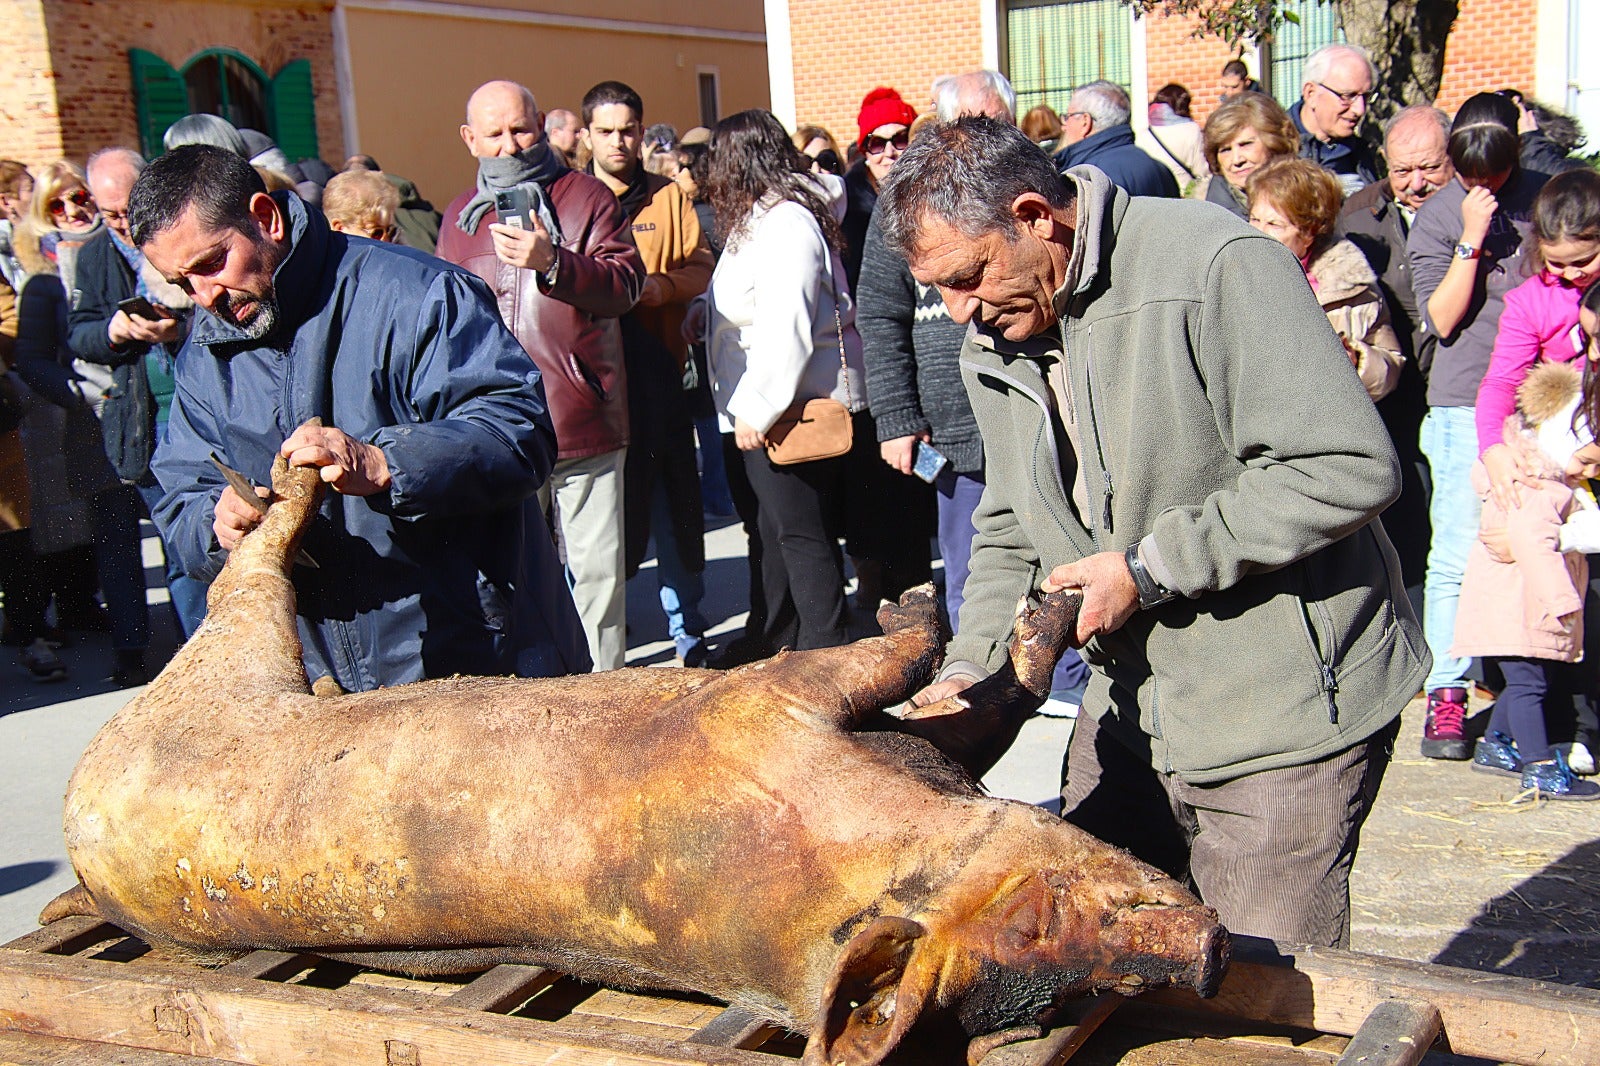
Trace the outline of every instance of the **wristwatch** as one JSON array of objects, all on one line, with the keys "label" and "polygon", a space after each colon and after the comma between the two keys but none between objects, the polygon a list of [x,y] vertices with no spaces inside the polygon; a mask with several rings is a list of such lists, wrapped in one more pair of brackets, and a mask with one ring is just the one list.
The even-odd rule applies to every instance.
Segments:
[{"label": "wristwatch", "polygon": [[1139,609],[1147,609],[1168,602],[1176,597],[1176,593],[1161,585],[1150,573],[1139,556],[1139,544],[1136,542],[1127,548],[1124,554],[1125,560],[1138,591]]},{"label": "wristwatch", "polygon": [[1481,253],[1481,249],[1473,245],[1466,243],[1456,243],[1454,250],[1455,258],[1463,260],[1474,260],[1480,257]]}]

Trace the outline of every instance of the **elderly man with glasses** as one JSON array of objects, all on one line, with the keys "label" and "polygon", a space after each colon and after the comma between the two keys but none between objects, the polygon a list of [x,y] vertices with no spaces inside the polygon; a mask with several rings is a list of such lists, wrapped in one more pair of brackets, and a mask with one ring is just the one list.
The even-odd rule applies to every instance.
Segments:
[{"label": "elderly man with glasses", "polygon": [[1373,151],[1355,134],[1367,110],[1376,79],[1376,69],[1366,51],[1353,45],[1334,43],[1317,50],[1305,59],[1302,99],[1289,110],[1301,136],[1300,156],[1313,161],[1338,177],[1348,196],[1379,177]]}]

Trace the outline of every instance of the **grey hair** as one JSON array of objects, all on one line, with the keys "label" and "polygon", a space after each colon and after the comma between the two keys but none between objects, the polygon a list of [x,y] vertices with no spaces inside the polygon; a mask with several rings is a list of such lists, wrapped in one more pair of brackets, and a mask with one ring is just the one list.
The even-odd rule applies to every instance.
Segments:
[{"label": "grey hair", "polygon": [[92,180],[92,176],[97,168],[115,162],[125,163],[137,175],[143,171],[148,161],[139,153],[126,147],[117,146],[99,149],[88,157],[85,167],[85,175]]},{"label": "grey hair", "polygon": [[1413,104],[1398,110],[1384,125],[1384,140],[1386,145],[1393,134],[1401,125],[1419,120],[1424,115],[1432,119],[1439,130],[1442,142],[1448,141],[1452,123],[1450,116],[1440,109],[1430,104]]},{"label": "grey hair", "polygon": [[163,134],[163,146],[167,152],[186,145],[204,144],[230,151],[248,161],[249,152],[242,135],[234,125],[217,115],[202,113],[185,115],[172,124]]},{"label": "grey hair", "polygon": [[962,86],[978,83],[975,87],[997,98],[1004,104],[1008,114],[1014,119],[1016,114],[1016,93],[1008,79],[997,71],[982,69],[958,75],[945,75],[935,79],[932,89],[932,95],[939,120],[943,122],[952,122],[961,115]]},{"label": "grey hair", "polygon": [[1086,113],[1093,121],[1095,132],[1130,122],[1131,108],[1128,94],[1117,84],[1104,80],[1097,80],[1081,86],[1074,91],[1069,102],[1070,111]]},{"label": "grey hair", "polygon": [[580,116],[570,110],[562,108],[556,108],[550,110],[545,116],[544,129],[546,133],[556,132],[566,129],[568,125],[581,125]]},{"label": "grey hair", "polygon": [[907,257],[912,252],[925,219],[941,220],[970,238],[999,232],[1012,242],[1018,238],[1012,204],[1021,195],[1030,191],[1043,196],[1052,207],[1065,208],[1073,202],[1073,191],[1050,159],[1014,125],[981,114],[934,125],[923,131],[899,158],[881,189],[876,211],[886,245]]},{"label": "grey hair", "polygon": [[1355,45],[1335,42],[1317,49],[1306,58],[1303,66],[1302,83],[1322,83],[1326,81],[1335,63],[1342,58],[1357,58],[1366,66],[1370,86],[1378,85],[1378,72],[1369,54],[1365,49]]}]

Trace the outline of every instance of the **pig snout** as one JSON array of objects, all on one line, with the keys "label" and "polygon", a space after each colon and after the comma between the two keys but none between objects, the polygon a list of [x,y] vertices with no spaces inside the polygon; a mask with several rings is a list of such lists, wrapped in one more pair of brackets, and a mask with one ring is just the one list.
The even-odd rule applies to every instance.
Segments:
[{"label": "pig snout", "polygon": [[1094,975],[1096,985],[1130,993],[1161,986],[1187,987],[1203,997],[1214,996],[1224,975],[1231,950],[1231,940],[1213,908],[1204,906],[1173,882],[1153,884],[1120,905],[1110,907],[1102,913],[1102,961]]}]

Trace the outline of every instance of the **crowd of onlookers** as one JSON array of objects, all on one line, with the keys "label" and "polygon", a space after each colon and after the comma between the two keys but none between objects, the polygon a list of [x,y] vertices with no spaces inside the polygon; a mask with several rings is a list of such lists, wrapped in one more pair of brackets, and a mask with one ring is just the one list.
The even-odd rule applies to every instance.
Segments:
[{"label": "crowd of onlookers", "polygon": [[[1127,195],[1204,200],[1277,240],[1293,255],[1389,431],[1402,464],[1404,492],[1384,516],[1400,587],[1421,616],[1431,655],[1423,752],[1493,772],[1545,774],[1555,791],[1586,799],[1600,790],[1571,776],[1594,772],[1596,671],[1581,665],[1594,505],[1587,417],[1600,263],[1600,175],[1574,153],[1583,137],[1570,118],[1512,91],[1470,97],[1452,116],[1425,104],[1401,108],[1383,123],[1381,151],[1363,137],[1377,72],[1360,48],[1332,44],[1306,59],[1301,98],[1286,110],[1233,61],[1221,73],[1222,102],[1198,123],[1185,86],[1164,85],[1135,131],[1127,92],[1107,80],[1078,86],[1059,112],[1042,103],[1020,115],[1007,79],[987,70],[938,79],[923,110],[885,86],[866,93],[848,144],[815,124],[788,131],[767,111],[748,111],[688,132],[645,123],[643,101],[621,82],[599,83],[578,109],[541,111],[525,87],[493,81],[473,94],[461,136],[479,165],[478,184],[439,213],[410,182],[358,154],[338,173],[318,159],[290,160],[263,134],[192,114],[167,130],[165,148],[205,144],[248,160],[268,193],[309,204],[341,238],[399,243],[467,268],[491,289],[502,320],[540,371],[556,442],[555,462],[528,514],[553,532],[595,669],[624,664],[623,584],[655,545],[661,605],[681,663],[727,667],[789,648],[836,646],[850,633],[849,573],[862,610],[930,578],[937,544],[950,623],[957,628],[985,462],[957,355],[966,329],[884,240],[874,210],[882,183],[925,126],[979,113],[1016,125],[1063,170],[1094,166]],[[65,677],[57,650],[75,629],[110,631],[119,685],[143,683],[149,630],[137,523],[176,490],[152,469],[173,412],[177,361],[198,315],[227,313],[151,266],[129,226],[129,197],[147,162],[115,145],[78,164],[0,162],[0,350],[8,366],[0,412],[0,575],[7,639],[36,680]],[[705,639],[703,517],[737,512],[749,540],[750,612],[742,637],[715,649]],[[783,441],[807,399],[843,407],[834,454],[793,458]],[[205,613],[205,580],[168,551],[167,582],[181,632],[191,634]],[[1463,725],[1473,681],[1500,695],[1486,736],[1472,746]],[[1070,703],[1083,689],[1085,665],[1071,654],[1057,674],[1057,696]],[[1262,359],[1295,359],[1295,337],[1261,337]]]}]

